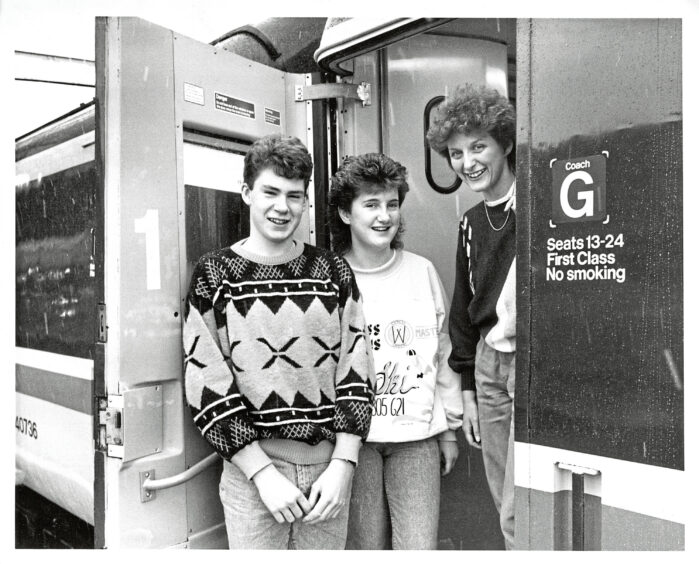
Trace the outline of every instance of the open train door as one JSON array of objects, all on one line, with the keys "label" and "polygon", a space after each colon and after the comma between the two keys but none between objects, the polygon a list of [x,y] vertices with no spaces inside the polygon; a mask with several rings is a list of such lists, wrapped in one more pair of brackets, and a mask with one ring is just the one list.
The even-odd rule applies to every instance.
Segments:
[{"label": "open train door", "polygon": [[[306,76],[284,73],[135,18],[98,18],[96,23],[97,129],[96,140],[104,236],[97,244],[103,293],[99,296],[101,321],[99,352],[95,367],[95,393],[100,415],[97,424],[95,535],[97,547],[225,547],[226,539],[218,492],[220,464],[195,428],[184,400],[181,328],[185,298],[194,264],[204,252],[229,245],[248,234],[249,218],[240,197],[243,156],[251,142],[272,132],[294,135],[306,142],[311,104],[294,102],[295,87],[304,83]],[[296,237],[314,243],[313,190],[309,190],[310,204]]]}]

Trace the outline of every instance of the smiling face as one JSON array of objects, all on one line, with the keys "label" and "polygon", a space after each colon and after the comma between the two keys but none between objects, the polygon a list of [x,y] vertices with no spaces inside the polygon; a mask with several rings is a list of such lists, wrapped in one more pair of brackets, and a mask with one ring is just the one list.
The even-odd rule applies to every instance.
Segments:
[{"label": "smiling face", "polygon": [[486,200],[493,201],[505,196],[514,180],[514,176],[507,165],[507,156],[512,148],[511,143],[505,151],[492,136],[484,131],[475,131],[468,134],[455,133],[447,140],[447,148],[451,166],[458,176],[470,189],[483,195]]},{"label": "smiling face", "polygon": [[385,189],[372,187],[360,189],[358,196],[353,200],[350,211],[338,209],[342,221],[350,227],[353,253],[367,253],[375,257],[390,257],[391,253],[390,246],[398,231],[400,224],[400,208],[398,192],[397,188]]},{"label": "smiling face", "polygon": [[283,254],[287,250],[293,234],[301,219],[306,203],[306,195],[303,179],[289,179],[278,175],[268,168],[261,171],[257,177],[252,188],[245,183],[242,188],[242,198],[250,209],[250,233],[249,242],[258,254],[271,255]]}]

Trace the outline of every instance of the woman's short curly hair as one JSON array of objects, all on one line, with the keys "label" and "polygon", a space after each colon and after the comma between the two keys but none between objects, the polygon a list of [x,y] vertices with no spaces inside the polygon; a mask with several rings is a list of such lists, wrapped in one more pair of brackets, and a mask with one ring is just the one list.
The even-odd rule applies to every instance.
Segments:
[{"label": "woman's short curly hair", "polygon": [[250,148],[244,158],[243,181],[252,189],[257,178],[264,169],[271,169],[275,174],[288,179],[299,179],[304,181],[304,189],[307,188],[313,172],[313,162],[307,149],[298,138],[290,136],[282,136],[278,134],[273,134],[258,139]]},{"label": "woman's short curly hair", "polygon": [[448,139],[455,133],[469,134],[475,131],[485,131],[494,138],[503,150],[507,150],[508,146],[513,145],[508,157],[508,163],[511,170],[515,171],[516,123],[516,116],[514,108],[507,98],[494,89],[465,83],[458,86],[438,107],[427,135],[427,139],[431,147],[450,162],[447,144]]},{"label": "woman's short curly hair", "polygon": [[[372,192],[396,189],[398,193],[399,205],[403,203],[406,194],[409,190],[406,168],[398,162],[381,153],[368,153],[357,156],[345,157],[344,161],[331,180],[331,186],[328,199],[328,212],[327,221],[331,236],[331,248],[340,255],[346,254],[352,248],[352,243],[350,227],[343,222],[339,214],[340,209],[347,212],[351,211],[352,202],[365,190]],[[402,219],[396,235],[391,243],[391,248],[402,248],[400,236],[404,230]]]}]

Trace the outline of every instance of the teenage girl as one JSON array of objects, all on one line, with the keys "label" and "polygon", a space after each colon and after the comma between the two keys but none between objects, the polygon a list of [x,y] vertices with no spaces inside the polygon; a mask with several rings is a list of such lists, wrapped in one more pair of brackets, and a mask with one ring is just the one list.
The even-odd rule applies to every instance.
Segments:
[{"label": "teenage girl", "polygon": [[347,549],[437,549],[440,493],[440,476],[451,472],[458,455],[455,432],[462,424],[462,404],[459,376],[446,364],[451,348],[446,330],[444,290],[437,272],[429,260],[401,249],[401,207],[408,189],[405,167],[385,155],[373,153],[347,158],[332,180],[329,202],[330,224],[333,250],[344,257],[352,268],[364,301],[364,311],[376,373],[376,393],[368,438],[360,450],[351,497]]}]

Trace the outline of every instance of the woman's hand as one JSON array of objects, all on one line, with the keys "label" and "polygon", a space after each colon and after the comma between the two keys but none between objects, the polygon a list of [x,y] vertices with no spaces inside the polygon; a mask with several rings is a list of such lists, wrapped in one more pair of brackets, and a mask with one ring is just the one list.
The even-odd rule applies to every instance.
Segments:
[{"label": "woman's hand", "polygon": [[478,417],[478,408],[475,390],[464,390],[462,393],[464,409],[463,422],[462,427],[467,441],[469,445],[477,449],[481,449],[480,441],[481,442]]}]

